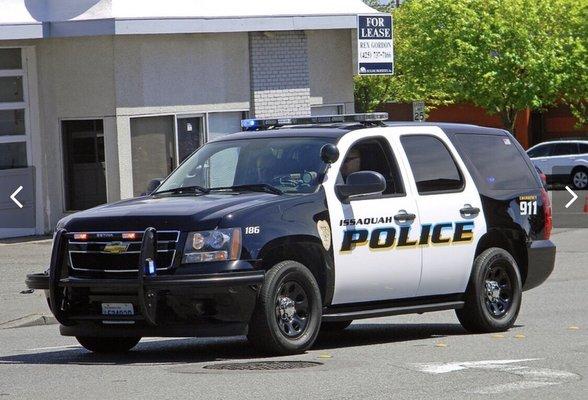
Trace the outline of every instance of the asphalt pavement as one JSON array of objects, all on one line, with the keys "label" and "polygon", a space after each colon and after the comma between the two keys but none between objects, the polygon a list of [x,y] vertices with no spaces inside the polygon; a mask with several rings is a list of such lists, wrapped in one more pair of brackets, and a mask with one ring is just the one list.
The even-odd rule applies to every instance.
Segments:
[{"label": "asphalt pavement", "polygon": [[[94,355],[79,347],[74,339],[59,336],[56,325],[0,329],[0,396],[9,399],[70,399],[152,398],[261,399],[372,399],[395,398],[428,399],[480,398],[503,399],[588,399],[588,330],[588,229],[555,229],[551,238],[558,246],[556,270],[545,284],[524,294],[521,312],[514,328],[502,334],[466,334],[452,311],[356,321],[344,332],[320,337],[313,349],[299,356],[269,358],[258,355],[242,337],[215,339],[145,339],[129,354],[116,356]],[[48,259],[50,242],[0,244],[0,267],[4,275],[0,282],[0,322],[21,314],[46,312],[44,301],[38,293],[20,294],[25,273],[37,271]],[[244,368],[243,362],[265,370],[229,370],[225,368]]]}]

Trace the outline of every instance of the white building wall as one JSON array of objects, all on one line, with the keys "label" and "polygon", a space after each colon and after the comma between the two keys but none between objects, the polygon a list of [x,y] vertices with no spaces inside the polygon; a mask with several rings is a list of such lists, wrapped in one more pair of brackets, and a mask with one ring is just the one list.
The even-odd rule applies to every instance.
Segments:
[{"label": "white building wall", "polygon": [[310,85],[311,105],[344,105],[344,113],[354,113],[353,75],[352,36],[349,29],[343,30],[315,30],[307,31],[310,77]]},{"label": "white building wall", "polygon": [[[250,109],[249,33],[80,37],[18,41],[0,41],[0,45],[19,46],[31,46],[36,59],[39,125],[32,134],[36,139],[34,153],[35,165],[42,177],[41,201],[45,232],[49,232],[65,213],[64,174],[61,121],[69,119],[103,119],[104,125],[107,186],[107,197],[109,202],[132,196],[133,187],[130,124],[130,117],[153,115],[177,115],[206,113],[212,131],[227,124],[218,112],[231,112],[231,127],[239,113]],[[343,104],[346,112],[353,112],[353,68],[350,30],[307,31],[311,105]],[[211,138],[219,134],[211,131]]]},{"label": "white building wall", "polygon": [[[39,99],[43,152],[45,156],[43,168],[44,174],[44,203],[48,217],[48,229],[52,228],[65,212],[64,172],[61,126],[61,120],[74,119],[97,119],[112,118],[115,113],[113,49],[113,37],[83,37],[81,38],[51,39],[38,41],[36,46],[37,54]],[[118,172],[117,161],[112,152],[106,152],[107,195],[110,202],[119,197],[116,188],[112,183],[118,181]],[[105,148],[115,148],[117,142],[115,125],[104,119]]]}]

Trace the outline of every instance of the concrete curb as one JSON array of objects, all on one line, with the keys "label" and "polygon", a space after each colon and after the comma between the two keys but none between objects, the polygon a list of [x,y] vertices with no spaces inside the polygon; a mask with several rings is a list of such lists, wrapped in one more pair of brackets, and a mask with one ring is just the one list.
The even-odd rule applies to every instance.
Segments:
[{"label": "concrete curb", "polygon": [[51,315],[30,314],[16,319],[4,322],[0,324],[0,329],[8,329],[28,327],[57,324],[56,319]]}]

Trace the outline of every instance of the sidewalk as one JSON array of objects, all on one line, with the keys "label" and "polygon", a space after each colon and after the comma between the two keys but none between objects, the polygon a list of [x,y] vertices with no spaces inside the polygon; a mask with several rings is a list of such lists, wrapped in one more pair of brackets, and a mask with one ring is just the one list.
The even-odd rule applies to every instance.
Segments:
[{"label": "sidewalk", "polygon": [[21,291],[27,290],[24,282],[27,274],[44,271],[49,264],[51,249],[51,238],[40,237],[33,241],[31,238],[7,240],[0,241],[0,329],[11,325],[6,322],[24,318],[17,324],[21,324],[36,320],[43,316],[51,316],[50,312],[44,296],[43,291],[36,291],[31,294],[21,294]]}]

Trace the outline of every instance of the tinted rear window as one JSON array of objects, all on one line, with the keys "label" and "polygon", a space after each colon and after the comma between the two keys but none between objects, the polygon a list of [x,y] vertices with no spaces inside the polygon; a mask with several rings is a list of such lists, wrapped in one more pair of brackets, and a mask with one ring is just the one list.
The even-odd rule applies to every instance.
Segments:
[{"label": "tinted rear window", "polygon": [[488,189],[501,190],[521,189],[534,188],[538,185],[532,172],[523,158],[523,156],[512,141],[506,136],[491,135],[457,134],[456,136],[463,150],[474,166],[479,177],[486,185]]},{"label": "tinted rear window", "polygon": [[579,146],[580,154],[588,154],[588,143],[580,143]]}]

